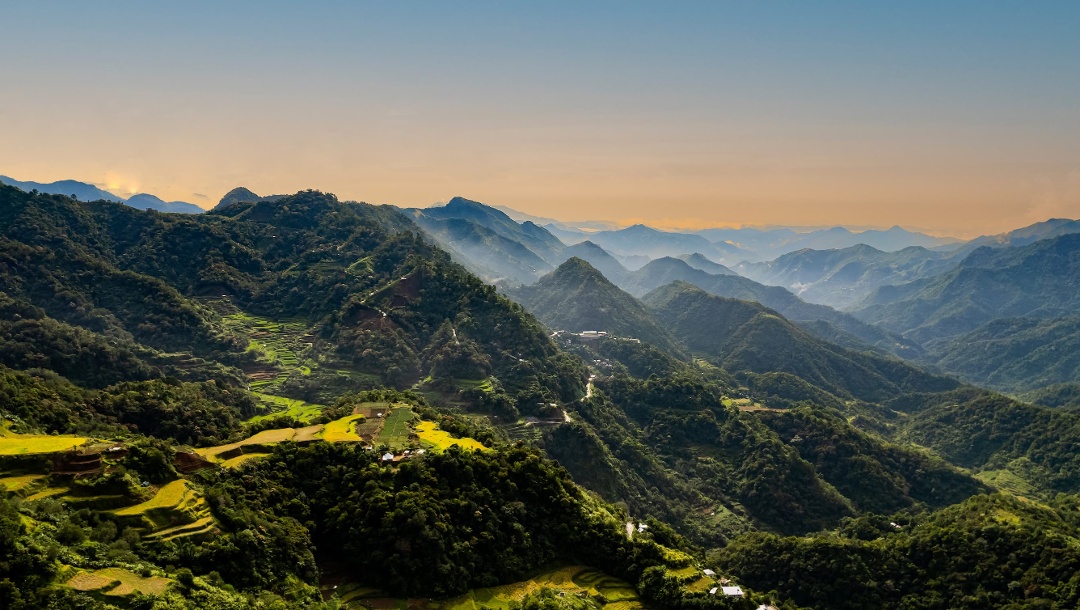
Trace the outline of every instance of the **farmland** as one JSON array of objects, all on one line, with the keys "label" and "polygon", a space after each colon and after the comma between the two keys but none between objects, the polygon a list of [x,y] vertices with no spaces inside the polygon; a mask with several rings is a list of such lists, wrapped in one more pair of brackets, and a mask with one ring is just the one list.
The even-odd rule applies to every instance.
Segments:
[{"label": "farmland", "polygon": [[422,443],[426,444],[435,449],[444,450],[451,446],[456,445],[463,449],[470,450],[478,449],[483,450],[487,449],[484,445],[472,438],[457,438],[453,437],[448,433],[438,428],[435,422],[427,421],[420,421],[416,427],[416,431]]},{"label": "farmland", "polygon": [[412,432],[409,426],[415,416],[411,409],[404,405],[395,405],[393,409],[385,416],[383,425],[376,441],[380,444],[384,443],[390,446],[391,450],[401,450],[407,446]]},{"label": "farmland", "polygon": [[122,597],[136,594],[151,595],[162,595],[173,580],[159,576],[141,577],[127,570],[119,568],[106,568],[90,572],[86,571],[78,573],[66,582],[67,586],[80,592],[99,592],[112,597]]},{"label": "farmland", "polygon": [[269,418],[282,416],[292,418],[304,422],[309,422],[319,416],[325,407],[322,405],[265,393],[253,392],[256,397],[264,404],[270,408],[270,412],[253,418],[249,421],[254,422],[262,421]]},{"label": "farmland", "polygon": [[178,480],[169,483],[160,488],[153,498],[142,503],[113,511],[114,515],[122,521],[132,525],[142,527],[149,538],[170,539],[188,535],[207,533],[214,529],[214,522],[205,501],[195,488],[186,480]]},{"label": "farmland", "polygon": [[89,439],[85,437],[64,435],[60,436],[51,435],[15,434],[6,432],[0,438],[0,456],[43,454],[62,452],[78,447],[86,443]]}]

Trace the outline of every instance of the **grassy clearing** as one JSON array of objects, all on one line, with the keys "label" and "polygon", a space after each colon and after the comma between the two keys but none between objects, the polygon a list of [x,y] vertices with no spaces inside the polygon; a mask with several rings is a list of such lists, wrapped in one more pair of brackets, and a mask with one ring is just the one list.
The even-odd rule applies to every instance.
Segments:
[{"label": "grassy clearing", "polygon": [[489,394],[494,392],[493,378],[489,377],[481,380],[462,379],[458,378],[454,379],[454,382],[457,387],[464,390],[469,389],[478,389]]},{"label": "grassy clearing", "polygon": [[77,436],[27,435],[7,433],[0,438],[0,456],[11,455],[23,455],[56,453],[70,450],[86,443],[91,439]]},{"label": "grassy clearing", "polygon": [[172,580],[161,576],[142,577],[121,568],[107,568],[89,572],[80,572],[66,582],[67,586],[78,591],[85,592],[99,591],[109,596],[129,596],[137,593],[156,596],[164,594]]},{"label": "grassy clearing", "polygon": [[438,429],[437,424],[431,421],[421,421],[416,427],[416,432],[422,442],[437,450],[444,450],[451,446],[456,445],[463,449],[470,450],[478,449],[483,450],[488,450],[483,444],[476,440],[468,437],[462,438],[455,438],[445,431]]},{"label": "grassy clearing", "polygon": [[978,479],[1002,491],[1018,496],[1029,496],[1037,492],[1037,488],[1024,478],[1007,469],[983,471],[973,476]]}]

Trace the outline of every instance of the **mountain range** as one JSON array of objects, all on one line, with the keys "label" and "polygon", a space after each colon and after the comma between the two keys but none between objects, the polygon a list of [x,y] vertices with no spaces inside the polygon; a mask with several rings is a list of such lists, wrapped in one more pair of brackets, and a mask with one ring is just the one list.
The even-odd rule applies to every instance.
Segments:
[{"label": "mountain range", "polygon": [[0,183],[19,188],[28,192],[34,190],[44,193],[69,196],[73,196],[82,201],[96,201],[101,200],[125,204],[138,209],[150,209],[162,212],[193,214],[203,213],[204,209],[196,205],[181,201],[167,202],[153,195],[140,193],[127,198],[121,197],[90,184],[73,180],[65,180],[48,183],[40,183],[29,181],[20,181],[4,176],[0,176]]},{"label": "mountain range", "polygon": [[[1058,383],[1036,406],[921,368],[855,336],[855,331],[898,343],[904,339],[840,312],[719,269],[710,256],[662,257],[631,271],[599,244],[559,246],[540,225],[511,222],[474,202],[458,201],[440,214],[342,201],[318,190],[264,198],[244,189],[205,215],[163,215],[105,201],[88,202],[0,185],[0,554],[0,595],[5,607],[106,607],[127,590],[149,591],[130,602],[206,608],[397,606],[475,602],[566,610],[616,604],[622,608],[728,608],[735,607],[874,608],[1075,606],[1080,458],[1075,451],[1080,415],[1067,406],[1076,388]],[[553,268],[528,286],[493,286],[455,262],[433,232],[457,223],[509,253],[516,244]],[[974,250],[960,267],[1044,277],[1072,260],[1067,236],[1023,246]],[[1071,349],[1069,328],[1028,312],[984,338],[1054,336],[1058,349]],[[1054,316],[1065,309],[1063,291],[1031,278],[1024,287],[1043,296]],[[707,593],[722,577],[744,588],[740,601]],[[556,328],[612,331],[606,338],[551,337]],[[828,331],[862,347],[855,349],[826,339]]]}]

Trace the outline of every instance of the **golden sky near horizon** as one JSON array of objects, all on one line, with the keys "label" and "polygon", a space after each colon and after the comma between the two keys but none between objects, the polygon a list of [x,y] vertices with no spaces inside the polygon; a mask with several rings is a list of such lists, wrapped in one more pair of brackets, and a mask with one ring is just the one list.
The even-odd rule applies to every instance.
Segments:
[{"label": "golden sky near horizon", "polygon": [[62,12],[20,5],[9,12],[10,33],[0,43],[0,123],[0,174],[26,181],[82,180],[126,196],[139,191],[209,207],[236,185],[267,195],[316,188],[350,199],[420,208],[458,195],[560,220],[603,219],[673,228],[744,225],[902,226],[961,237],[1000,232],[1053,217],[1080,218],[1080,45],[1077,41],[1078,9],[1067,3],[1047,3],[1042,11],[1023,12],[912,4],[908,10],[827,8],[813,13],[771,4],[728,7],[688,4],[680,13],[632,3],[563,9],[482,4],[481,8],[453,10],[433,4],[420,11],[391,6],[328,2],[310,10],[292,6],[262,12],[242,3],[222,8],[197,2],[182,10],[123,3],[123,9],[68,4]]}]

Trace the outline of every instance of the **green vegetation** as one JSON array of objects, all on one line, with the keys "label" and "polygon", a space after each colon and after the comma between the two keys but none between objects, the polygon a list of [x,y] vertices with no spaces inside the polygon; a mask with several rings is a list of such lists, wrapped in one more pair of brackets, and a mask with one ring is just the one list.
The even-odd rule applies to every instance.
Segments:
[{"label": "green vegetation", "polygon": [[751,587],[777,587],[780,594],[803,606],[841,609],[852,608],[1069,608],[1080,604],[1080,513],[1076,497],[1062,497],[1051,505],[1037,504],[1002,495],[981,495],[933,514],[914,519],[898,517],[895,526],[885,517],[865,517],[847,523],[834,535],[803,538],[783,538],[768,534],[753,534],[733,543],[720,556],[721,563]]},{"label": "green vegetation", "polygon": [[319,417],[324,409],[324,405],[308,403],[304,401],[261,393],[252,392],[260,401],[271,406],[271,412],[253,417],[248,422],[257,422],[280,417],[292,419],[307,423]]},{"label": "green vegetation", "polygon": [[413,432],[409,426],[416,417],[411,409],[404,405],[397,405],[385,416],[383,425],[376,440],[377,444],[385,444],[395,451],[406,447]]},{"label": "green vegetation", "polygon": [[[839,347],[819,339],[827,333],[855,346],[898,338],[793,300],[783,312],[675,284],[652,293],[647,311],[580,261],[570,261],[547,281],[567,280],[563,294],[534,295],[553,309],[595,314],[653,340],[554,341],[534,318],[471,276],[418,236],[415,225],[394,209],[343,202],[322,193],[237,201],[205,216],[177,217],[0,188],[0,442],[0,608],[329,608],[356,604],[526,608],[756,608],[759,604],[882,608],[1076,607],[1078,423],[1069,385],[1039,395],[1053,409],[1014,401],[876,354]],[[662,261],[623,280],[674,279],[677,265]],[[708,593],[721,578],[733,579],[748,592],[739,601]],[[813,335],[780,316],[790,310],[818,316]],[[751,296],[771,293],[729,276],[708,289],[745,288]],[[348,583],[337,600],[322,600],[322,578]],[[583,287],[611,296],[609,311],[598,311]]]}]

